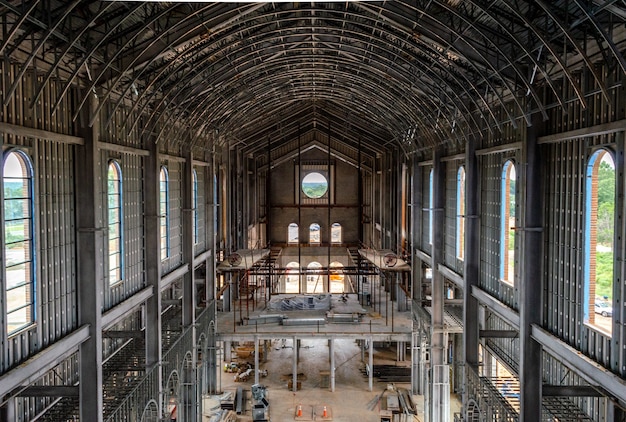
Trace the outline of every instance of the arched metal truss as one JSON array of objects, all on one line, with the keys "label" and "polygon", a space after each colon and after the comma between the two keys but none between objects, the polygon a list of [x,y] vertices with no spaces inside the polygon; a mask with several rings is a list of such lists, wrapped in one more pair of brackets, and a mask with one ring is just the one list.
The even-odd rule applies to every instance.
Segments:
[{"label": "arched metal truss", "polygon": [[[164,140],[212,150],[214,143],[235,142],[254,152],[285,138],[282,128],[332,123],[336,136],[372,145],[372,149],[393,141],[405,154],[444,144],[460,144],[472,133],[500,131],[503,124],[528,124],[534,112],[548,119],[547,110],[577,101],[584,110],[590,93],[600,93],[610,102],[607,85],[621,83],[626,75],[626,5],[624,0],[427,0],[380,2],[284,3],[192,3],[81,1],[0,1],[0,52],[18,66],[14,83],[2,88],[1,99],[5,109],[15,95],[19,80],[28,72],[36,72],[34,94],[28,101],[33,108],[49,84],[61,83],[48,113],[54,114],[70,95],[75,99],[74,119],[85,108],[91,92],[98,94],[99,106],[91,113],[90,124],[99,116],[111,127],[114,113],[123,109],[123,122],[113,129],[125,134],[136,130],[157,142]],[[610,75],[599,75],[595,62],[603,62]]]}]

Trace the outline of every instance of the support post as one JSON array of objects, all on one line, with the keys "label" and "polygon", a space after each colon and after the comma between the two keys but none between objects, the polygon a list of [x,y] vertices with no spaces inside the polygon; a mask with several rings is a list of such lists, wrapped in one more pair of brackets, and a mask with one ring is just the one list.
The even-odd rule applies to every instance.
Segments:
[{"label": "support post", "polygon": [[[472,367],[477,368],[479,361],[479,302],[471,293],[473,286],[478,285],[480,274],[480,252],[479,183],[478,160],[476,154],[476,141],[475,137],[470,137],[466,145],[465,158],[465,209],[464,224],[465,229],[464,238],[464,283],[463,306],[463,325],[464,329],[463,342],[463,360],[466,368]],[[467,388],[462,388],[464,405],[468,402]],[[466,381],[466,375],[462,380]]]},{"label": "support post", "polygon": [[195,212],[193,200],[193,160],[191,151],[186,151],[184,155],[185,159],[183,166],[183,191],[182,229],[183,233],[182,240],[182,256],[183,264],[187,264],[190,270],[185,273],[183,277],[182,284],[183,295],[182,302],[182,321],[183,327],[191,326],[195,320],[195,312],[196,304],[194,278],[194,267],[193,263],[194,253],[194,212]]},{"label": "support post", "polygon": [[520,293],[520,355],[519,359],[520,389],[520,420],[541,420],[542,387],[542,346],[531,337],[532,324],[542,325],[542,292],[543,232],[539,230],[542,226],[542,204],[539,148],[537,144],[537,138],[541,123],[537,115],[533,120],[533,126],[527,128],[527,138],[522,149],[524,167],[520,168],[522,175],[523,209],[521,225],[522,229],[522,264],[520,282],[523,287],[519,289]]},{"label": "support post", "polygon": [[433,189],[432,196],[433,200],[431,212],[432,236],[431,264],[432,272],[432,295],[431,318],[431,358],[433,374],[431,387],[432,409],[432,421],[443,422],[448,422],[450,417],[449,400],[449,384],[448,367],[446,355],[447,347],[446,337],[444,333],[444,288],[444,277],[438,269],[443,260],[444,254],[443,245],[445,222],[444,214],[445,200],[445,178],[444,165],[441,160],[441,149],[435,149],[433,156]]},{"label": "support post", "polygon": [[[410,248],[411,254],[411,284],[410,288],[411,302],[411,306],[420,306],[419,302],[421,295],[422,260],[417,258],[416,253],[421,235],[421,222],[420,217],[422,213],[422,200],[421,191],[423,184],[422,174],[417,157],[414,156],[411,169],[412,178],[411,185],[411,244]],[[417,331],[419,328],[419,323],[413,318],[412,325],[411,390],[412,394],[423,394],[420,379],[424,376],[420,370],[420,351]]]},{"label": "support post", "polygon": [[335,391],[335,356],[334,343],[335,339],[331,338],[329,341],[329,345],[330,365],[330,391],[333,392]]},{"label": "support post", "polygon": [[369,392],[373,391],[373,370],[374,370],[373,366],[373,362],[374,344],[373,337],[369,337],[369,344],[368,363],[369,367],[368,382]]},{"label": "support post", "polygon": [[297,392],[297,377],[298,355],[298,348],[297,343],[298,341],[294,335],[293,340],[293,352],[292,373],[292,390],[294,393]]},{"label": "support post", "polygon": [[[162,331],[160,282],[161,276],[160,244],[159,187],[159,176],[160,170],[157,144],[151,139],[148,146],[150,153],[145,159],[144,165],[146,170],[144,180],[145,226],[144,230],[145,246],[145,263],[146,281],[148,286],[153,286],[153,294],[146,302],[145,308],[146,314],[145,328],[146,344],[146,370],[156,367],[158,374],[158,385],[162,385],[162,373],[160,368]],[[161,408],[158,413],[161,414]]]},{"label": "support post", "polygon": [[254,338],[254,354],[255,352],[254,359],[254,383],[257,384],[259,383],[259,339],[256,335]]},{"label": "support post", "polygon": [[104,288],[104,259],[106,224],[102,215],[102,194],[103,186],[98,184],[102,177],[104,164],[99,159],[99,152],[97,145],[99,134],[99,119],[90,128],[87,123],[92,112],[98,109],[98,98],[90,93],[85,93],[90,97],[89,110],[81,115],[82,133],[85,143],[81,146],[77,146],[76,163],[77,203],[81,205],[77,210],[78,289],[78,304],[79,325],[90,325],[90,337],[79,346],[80,394],[80,420],[103,421],[102,324],[102,292]]}]

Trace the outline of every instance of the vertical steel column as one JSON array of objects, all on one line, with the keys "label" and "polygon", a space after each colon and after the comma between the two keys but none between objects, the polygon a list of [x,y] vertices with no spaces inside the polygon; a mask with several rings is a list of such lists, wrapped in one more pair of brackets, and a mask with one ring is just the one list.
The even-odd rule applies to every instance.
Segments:
[{"label": "vertical steel column", "polygon": [[[211,252],[205,261],[205,299],[207,306],[217,309],[215,302],[216,298],[216,282],[215,271],[216,249],[215,234],[216,214],[214,199],[214,195],[216,188],[214,182],[215,158],[215,154],[211,155],[211,165],[204,170],[205,184],[205,196],[206,200],[205,215],[206,248]],[[210,316],[208,339],[208,358],[212,365],[208,365],[207,382],[208,391],[203,391],[203,393],[212,393],[217,391],[217,371],[219,371],[217,363],[217,347],[215,335],[215,328],[216,314],[214,311]]]},{"label": "vertical steel column", "polygon": [[[471,295],[473,285],[478,285],[480,274],[480,229],[479,208],[480,200],[478,160],[475,153],[477,140],[471,136],[466,144],[465,159],[465,216],[460,216],[465,219],[464,266],[463,321],[464,332],[463,339],[463,361],[466,368],[475,367],[479,364],[479,304],[477,299]],[[467,388],[463,388],[463,403],[466,404],[468,399]]]},{"label": "vertical steel column", "polygon": [[298,358],[298,354],[299,350],[297,338],[294,335],[293,340],[293,350],[292,373],[292,390],[294,393],[297,392],[297,374]]},{"label": "vertical steel column", "polygon": [[[415,302],[421,299],[421,293],[422,261],[416,257],[416,251],[419,245],[419,240],[421,237],[421,229],[420,218],[422,207],[422,199],[421,190],[423,185],[421,169],[418,164],[418,158],[414,156],[411,166],[411,235],[410,243],[411,261],[411,306],[421,306]],[[420,370],[421,353],[416,353],[420,349],[416,337],[417,323],[414,319],[412,322],[412,344],[411,367],[411,390],[412,394],[422,394],[420,379],[423,375]]]},{"label": "vertical steel column", "polygon": [[438,269],[439,265],[443,262],[444,255],[445,215],[444,211],[445,203],[445,176],[444,165],[441,160],[441,151],[438,147],[433,154],[433,190],[432,194],[433,200],[431,215],[433,219],[432,226],[433,233],[431,258],[432,276],[431,338],[431,354],[432,384],[430,388],[432,392],[432,421],[443,422],[449,421],[450,414],[449,405],[449,381],[446,354],[447,345],[444,334],[444,278]]},{"label": "vertical steel column", "polygon": [[330,391],[333,392],[335,391],[335,378],[336,374],[335,369],[335,355],[334,338],[330,338],[329,340],[329,344],[330,366]]},{"label": "vertical steel column", "polygon": [[[360,224],[358,226],[358,239],[359,243],[364,243],[364,237],[363,226],[365,210],[364,205],[363,179],[361,165],[361,140],[360,136],[358,140],[357,165],[357,169],[358,173],[357,178],[357,189],[359,212],[359,220]],[[360,275],[358,275],[359,279],[360,281]],[[360,268],[360,264],[358,267]],[[360,261],[360,255],[359,258]]]},{"label": "vertical steel column", "polygon": [[334,195],[334,187],[336,186],[335,179],[332,175],[331,168],[331,126],[329,121],[328,125],[327,144],[327,170],[328,174],[327,180],[329,181],[327,207],[327,228],[326,230],[328,238],[327,250],[326,275],[325,292],[329,294],[331,290],[330,275],[331,251],[332,238],[331,219],[331,201]]},{"label": "vertical steel column", "polygon": [[255,352],[254,359],[254,383],[257,384],[259,383],[259,340],[258,336],[254,336],[254,354]]},{"label": "vertical steel column", "polygon": [[369,340],[368,363],[369,368],[368,379],[368,387],[370,392],[373,391],[373,362],[374,346],[374,342],[373,337],[369,337],[368,342]]},{"label": "vertical steel column", "polygon": [[104,173],[99,157],[99,151],[97,146],[99,135],[99,117],[91,128],[87,125],[88,117],[98,106],[97,97],[89,92],[84,94],[90,97],[90,106],[88,112],[81,114],[81,131],[84,138],[84,145],[76,147],[76,202],[80,205],[77,209],[78,297],[80,325],[90,325],[90,338],[79,346],[80,381],[79,385],[80,403],[80,420],[103,421],[102,326],[102,294],[104,287],[104,248],[106,244],[104,222],[101,215],[102,205],[102,186],[98,185]]},{"label": "vertical steel column", "polygon": [[540,170],[541,164],[537,142],[538,133],[541,129],[541,121],[535,115],[532,127],[528,127],[526,141],[522,147],[523,161],[526,165],[520,168],[522,175],[521,179],[524,198],[522,217],[523,253],[521,258],[522,266],[520,281],[520,356],[519,360],[520,384],[520,420],[526,421],[541,420],[541,414],[542,358],[542,346],[531,337],[531,324],[542,324],[542,301],[543,283],[542,272],[543,254],[542,211],[543,207]]},{"label": "vertical steel column", "polygon": [[182,195],[183,193],[182,203],[183,212],[182,219],[182,228],[183,232],[182,241],[182,254],[183,264],[189,265],[189,271],[183,276],[182,285],[183,290],[182,311],[182,320],[183,328],[194,324],[195,318],[195,312],[196,302],[194,280],[194,215],[193,190],[193,160],[191,151],[186,151],[184,155],[185,161],[183,168],[183,175],[182,180],[183,184]]},{"label": "vertical steel column", "polygon": [[[146,301],[145,310],[145,320],[146,370],[156,367],[159,386],[162,386],[161,351],[162,329],[160,284],[161,274],[160,241],[159,166],[158,147],[154,140],[150,139],[147,146],[151,154],[145,158],[144,166],[145,170],[143,180],[145,227],[144,231],[146,285],[153,287],[153,295]],[[158,400],[160,416],[162,403]]]},{"label": "vertical steel column", "polygon": [[271,203],[271,171],[272,167],[271,152],[271,140],[268,134],[267,143],[267,168],[265,182],[266,180],[265,193],[265,198],[266,230],[266,242],[269,246],[272,236]]},{"label": "vertical steel column", "polygon": [[[615,208],[616,212],[615,221],[614,259],[615,265],[614,269],[613,302],[612,350],[619,351],[611,363],[611,369],[622,376],[626,377],[626,340],[626,326],[623,322],[626,317],[626,290],[623,286],[626,279],[626,238],[624,218],[626,211],[626,202],[624,194],[626,190],[626,176],[624,155],[626,147],[626,133],[622,131],[615,135],[616,147],[615,160],[616,188]],[[619,417],[623,417],[626,411],[620,409],[616,406],[615,410],[616,416],[615,421]]]},{"label": "vertical steel column", "polygon": [[[183,152],[185,160],[183,164],[182,185],[182,262],[188,265],[189,271],[182,276],[182,327],[191,327],[191,343],[195,347],[197,343],[197,329],[195,325],[195,316],[196,300],[194,278],[194,217],[193,188],[193,159],[191,150]],[[182,411],[178,413],[182,420],[191,420],[190,412],[194,407],[196,394],[189,393],[198,387],[191,381],[196,379],[195,372],[197,365],[197,353],[192,353],[191,362],[185,361],[183,372],[185,379],[182,397]]]},{"label": "vertical steel column", "polygon": [[[8,368],[9,364],[10,349],[8,341],[8,334],[6,329],[0,329],[0,368],[3,372]],[[8,322],[7,317],[7,310],[6,296],[3,289],[2,296],[3,300],[0,300],[0,327],[7,327]],[[0,417],[6,416],[5,420],[12,420],[8,417],[15,413],[9,409],[13,406],[8,403],[4,406],[0,406]],[[0,260],[0,275],[2,283],[6,286],[6,258]],[[4,160],[4,146],[6,135],[2,134],[0,137],[0,148],[2,163]],[[0,238],[5,243],[5,223],[0,226]],[[5,205],[0,207],[0,215],[1,221],[5,221]],[[4,187],[0,191],[0,202],[4,204]],[[42,288],[39,288],[36,297],[37,301],[42,294]],[[4,165],[1,165],[2,171],[4,173]]]}]

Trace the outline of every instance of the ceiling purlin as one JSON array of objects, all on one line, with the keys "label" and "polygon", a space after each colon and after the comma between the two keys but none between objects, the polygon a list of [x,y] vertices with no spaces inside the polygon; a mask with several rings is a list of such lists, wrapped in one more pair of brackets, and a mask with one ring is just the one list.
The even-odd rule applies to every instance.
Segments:
[{"label": "ceiling purlin", "polygon": [[[205,21],[203,14],[210,9],[212,5],[208,5],[187,14],[173,26],[169,27],[169,30],[156,35],[144,49],[149,50],[155,46],[158,53],[146,62],[142,62],[142,67],[135,71],[133,60],[126,64],[127,68],[120,73],[105,96],[109,96],[115,86],[121,86],[124,74],[129,72],[129,69],[133,69],[134,73],[128,75],[132,79],[126,83],[122,97],[127,96],[130,90],[140,84],[139,80],[142,75],[152,70],[150,65],[154,62],[165,61],[170,64],[177,59],[187,63],[184,59],[197,44],[202,44],[206,36],[198,36],[198,33],[206,33],[207,27],[212,21]],[[227,28],[229,24],[240,18],[244,12],[249,12],[261,7],[262,5],[247,6],[247,11],[244,6],[238,6],[236,15],[223,16],[217,12],[211,15],[216,22],[211,28],[211,36],[221,29]],[[114,108],[119,107],[121,99]],[[140,54],[134,59],[139,60]]]},{"label": "ceiling purlin", "polygon": [[[173,10],[175,6],[168,9],[163,9],[155,8],[158,12],[146,19],[144,29],[139,29],[132,34],[117,51],[109,59],[94,76],[91,84],[88,88],[88,91],[95,90],[97,86],[101,86],[103,82],[109,80],[104,76],[108,71],[108,67],[118,62],[117,58],[121,55],[123,51],[132,46],[136,39],[140,37],[145,28],[150,28],[152,23],[166,15]],[[103,95],[99,107],[93,112],[90,121],[91,125],[106,102],[106,101],[117,87],[120,80],[124,75],[124,69],[121,69],[114,81],[106,84],[110,86]],[[74,116],[75,120],[84,106],[89,96],[85,95],[79,103]]]},{"label": "ceiling purlin", "polygon": [[[450,29],[450,33],[455,36],[455,47],[460,54],[465,55],[468,47],[482,57],[481,62],[491,68],[493,75],[497,77],[502,85],[502,89],[499,93],[500,97],[510,96],[517,105],[519,115],[521,115],[530,123],[525,112],[525,106],[517,95],[517,84],[521,83],[526,90],[527,88],[546,119],[548,117],[535,89],[528,83],[525,76],[518,68],[510,57],[506,55],[507,48],[512,44],[510,39],[490,27],[485,26],[481,21],[483,10],[479,8],[473,8],[474,16],[463,16],[460,11],[444,2],[439,1],[439,6],[447,12],[436,15],[438,16],[460,19],[462,23],[463,30]],[[484,53],[491,50],[497,53],[495,62]],[[507,70],[513,71],[512,75],[507,75]],[[466,32],[472,34],[471,38],[466,36]],[[511,118],[511,123],[515,126],[515,120]],[[434,15],[428,18],[435,19]],[[488,32],[483,31],[488,27]]]},{"label": "ceiling purlin", "polygon": [[[72,32],[72,39],[61,49],[52,53],[54,57],[54,62],[50,67],[43,78],[37,82],[38,88],[30,103],[30,107],[34,107],[39,100],[46,87],[61,65],[63,61],[71,57],[71,52],[78,46],[89,30],[92,35],[90,28],[98,26],[98,23],[115,21],[119,26],[123,20],[117,18],[120,16],[113,7],[114,2],[103,2],[98,10],[89,16],[90,20],[83,22],[82,26],[74,24],[75,29]],[[89,46],[90,40],[85,38],[85,45]],[[85,9],[82,14],[86,13]]]},{"label": "ceiling purlin", "polygon": [[49,26],[45,32],[41,34],[36,40],[32,40],[33,44],[28,57],[21,65],[20,70],[14,75],[14,79],[11,85],[4,93],[4,101],[3,105],[6,107],[10,102],[25,73],[29,70],[33,62],[45,45],[47,41],[51,38],[68,16],[80,2],[82,0],[75,0],[64,9],[61,9],[60,13],[59,13],[49,17]]},{"label": "ceiling purlin", "polygon": [[230,78],[230,75],[229,76]]},{"label": "ceiling purlin", "polygon": [[228,75],[222,72],[224,75],[224,77],[229,77],[230,79],[231,75]]},{"label": "ceiling purlin", "polygon": [[[491,54],[486,46],[479,46],[463,37],[457,32],[449,28],[450,22],[441,20],[433,18],[430,14],[440,10],[429,0],[424,5],[404,2],[391,2],[387,4],[388,10],[393,10],[394,16],[401,14],[408,16],[414,15],[419,17],[410,28],[405,29],[409,33],[414,34],[413,38],[419,43],[426,43],[440,56],[442,61],[449,62],[448,51],[454,52],[463,63],[473,71],[469,74],[474,74],[479,82],[472,83],[472,89],[475,93],[471,97],[479,99],[488,111],[496,126],[500,127],[500,122],[492,108],[496,106],[501,106],[514,126],[516,126],[515,117],[506,105],[503,95],[507,95],[510,91],[506,81],[498,73],[490,61],[497,62],[493,59],[486,57]],[[489,102],[488,96],[490,92],[495,99]],[[359,4],[359,7],[366,7],[370,9],[369,5]],[[459,45],[459,41],[463,41],[465,45]]]},{"label": "ceiling purlin", "polygon": [[[565,46],[562,54],[567,55],[571,44],[572,54],[582,58],[582,63],[586,65],[587,70],[594,78],[597,84],[601,89],[607,101],[611,101],[606,87],[602,79],[596,70],[587,54],[576,39],[573,33],[566,27],[565,23],[558,19],[551,7],[542,0],[536,0],[536,4],[541,8],[544,18],[535,23],[540,26],[542,21],[544,23],[540,28],[553,46]],[[567,56],[563,59],[571,62]]]},{"label": "ceiling purlin", "polygon": [[[316,127],[330,123],[335,131],[340,132],[346,139],[346,143],[354,148],[358,148],[360,138],[362,142],[362,148],[366,148],[366,145],[372,145],[373,150],[380,150],[376,146],[391,139],[391,135],[383,128],[371,124],[371,122],[353,113],[346,115],[345,107],[332,101],[313,102],[295,101],[288,102],[286,106],[280,107],[274,119],[262,119],[258,132],[248,131],[245,138],[240,138],[241,141],[249,145],[250,152],[255,152],[265,147],[267,137],[270,137],[272,144],[286,135],[284,131],[285,123],[290,122],[291,126],[297,127],[297,122],[307,122]],[[276,129],[279,126],[283,128],[283,132],[279,133]],[[259,142],[263,143],[259,146],[254,146]]]},{"label": "ceiling purlin", "polygon": [[[517,19],[523,23],[521,24],[525,27],[524,32],[532,32],[528,36],[526,44],[535,47],[540,45],[544,47],[553,59],[559,65],[561,74],[565,75],[573,88],[583,109],[587,107],[585,98],[578,83],[572,75],[569,69],[562,59],[559,53],[554,47],[550,41],[544,37],[540,30],[527,18],[523,14],[519,14],[515,7],[505,2],[503,2],[509,9],[512,13],[517,15]],[[532,65],[550,88],[561,106],[564,106],[564,101],[561,94],[561,90],[556,86],[550,74],[548,74],[540,61],[542,49],[536,54],[525,49],[525,52]],[[517,40],[518,36],[512,34],[512,39]],[[534,55],[537,54],[537,59],[535,59]],[[492,17],[495,21],[498,18]]]}]

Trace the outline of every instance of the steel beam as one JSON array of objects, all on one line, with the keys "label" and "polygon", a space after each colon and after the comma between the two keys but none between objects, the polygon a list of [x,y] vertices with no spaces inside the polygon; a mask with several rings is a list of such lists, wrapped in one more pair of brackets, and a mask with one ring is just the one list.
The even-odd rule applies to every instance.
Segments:
[{"label": "steel beam", "polygon": [[153,293],[153,286],[146,287],[119,304],[105,312],[102,316],[102,326],[103,330],[111,329],[111,327],[125,318],[135,309],[143,304]]},{"label": "steel beam", "polygon": [[79,397],[79,386],[73,386],[48,385],[50,386],[29,386],[21,390],[15,397]]},{"label": "steel beam", "polygon": [[445,265],[441,263],[438,267],[440,273],[455,284],[459,289],[464,289],[464,280],[462,276]]},{"label": "steel beam", "polygon": [[475,151],[475,155],[480,156],[505,152],[520,150],[522,147],[522,142],[514,142],[511,143],[499,145],[492,147],[480,149]]},{"label": "steel beam", "polygon": [[123,145],[110,143],[102,141],[97,142],[97,148],[104,150],[117,151],[123,153],[141,156],[147,156],[150,154],[149,150],[131,147]]},{"label": "steel beam", "polygon": [[[162,277],[160,285],[160,290],[161,292],[169,288],[171,284],[187,274],[189,271],[189,265],[186,263],[182,265],[171,271]],[[156,245],[160,245],[160,238],[158,244]]]},{"label": "steel beam", "polygon": [[504,303],[495,298],[477,286],[471,286],[471,295],[477,299],[481,303],[489,308],[489,310],[493,312],[514,328],[519,329],[520,321],[519,313]]},{"label": "steel beam", "polygon": [[556,143],[580,138],[600,136],[622,131],[626,131],[626,119],[622,119],[617,121],[595,125],[590,127],[572,130],[555,134],[538,137],[537,144],[543,144]]},{"label": "steel beam", "polygon": [[415,252],[416,257],[421,260],[425,262],[430,264],[431,260],[431,255],[426,252],[419,249],[416,249]]},{"label": "steel beam", "polygon": [[[211,256],[213,250],[209,249],[195,256],[193,262],[193,266],[194,268],[201,264],[205,263],[207,259]],[[206,224],[212,224],[212,222],[208,218]]]},{"label": "steel beam", "polygon": [[0,133],[27,138],[32,138],[56,142],[77,145],[84,145],[84,138],[75,136],[58,133],[39,129],[31,128],[23,126],[0,122]]},{"label": "steel beam", "polygon": [[480,330],[478,335],[482,338],[519,338],[519,332],[510,330]]},{"label": "steel beam", "polygon": [[81,327],[62,338],[28,359],[17,367],[0,376],[0,398],[8,394],[18,386],[34,382],[67,358],[69,354],[78,349],[79,346],[89,338],[90,334],[90,327],[86,325]]},{"label": "steel beam", "polygon": [[601,387],[593,386],[569,385],[550,385],[544,384],[541,390],[543,397],[551,396],[572,397],[602,397],[606,396]]},{"label": "steel beam", "polygon": [[606,390],[609,396],[618,400],[621,406],[626,406],[626,380],[611,372],[592,359],[586,356],[576,349],[534,323],[532,326],[532,336],[543,348],[547,352],[561,361],[568,367],[572,369],[587,382],[593,385],[600,385]]}]

